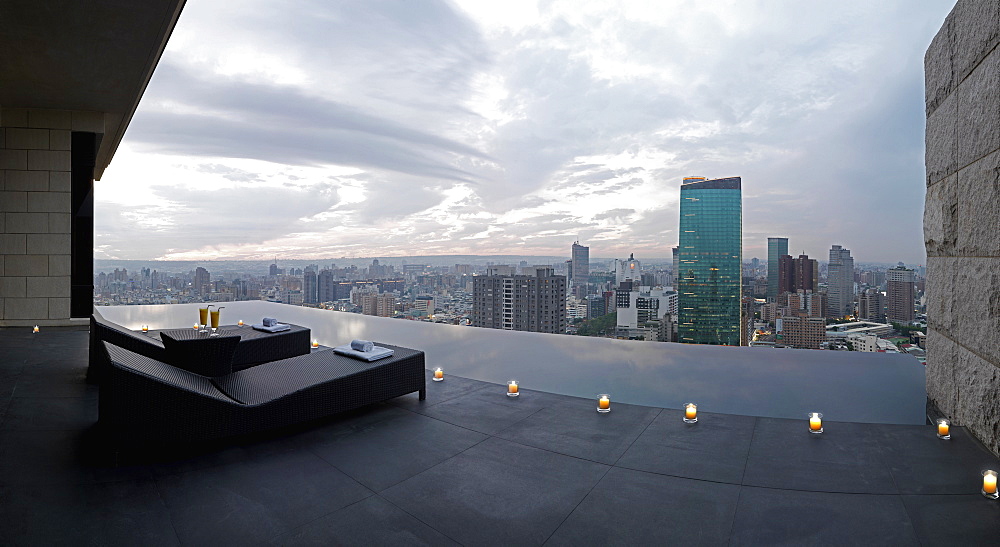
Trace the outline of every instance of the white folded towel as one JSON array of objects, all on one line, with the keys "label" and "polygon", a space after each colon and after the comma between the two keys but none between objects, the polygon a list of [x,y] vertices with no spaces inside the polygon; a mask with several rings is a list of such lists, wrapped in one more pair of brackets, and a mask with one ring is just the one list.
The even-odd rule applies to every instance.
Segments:
[{"label": "white folded towel", "polygon": [[270,333],[275,333],[290,330],[290,325],[277,323],[272,326],[266,326],[262,324],[258,324],[252,325],[253,329]]},{"label": "white folded towel", "polygon": [[370,362],[380,359],[390,357],[394,354],[394,350],[386,348],[375,346],[371,352],[362,352],[355,350],[349,345],[344,345],[333,348],[333,352],[343,355]]},{"label": "white folded towel", "polygon": [[356,351],[363,352],[371,352],[375,346],[373,342],[362,340],[355,339],[350,342],[350,347]]}]

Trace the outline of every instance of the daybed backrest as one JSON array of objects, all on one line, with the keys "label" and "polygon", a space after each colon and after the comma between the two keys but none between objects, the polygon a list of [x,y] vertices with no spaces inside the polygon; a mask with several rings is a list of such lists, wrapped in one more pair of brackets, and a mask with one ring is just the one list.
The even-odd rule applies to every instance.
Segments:
[{"label": "daybed backrest", "polygon": [[102,342],[109,342],[115,345],[154,359],[164,359],[164,350],[161,342],[145,335],[135,333],[117,324],[108,321],[95,312],[90,319],[90,346],[89,351],[90,363],[88,373],[88,379],[92,381],[99,381],[103,368],[107,366],[107,354],[102,347]]},{"label": "daybed backrest", "polygon": [[234,402],[214,386],[209,378],[180,369],[159,361],[105,342],[102,344],[105,350],[111,366],[116,366],[131,372],[145,376],[167,385],[230,403]]},{"label": "daybed backrest", "polygon": [[162,332],[161,336],[164,346],[166,363],[178,368],[207,377],[216,377],[230,374],[233,369],[233,358],[241,339],[240,335],[212,336],[197,334],[190,336],[187,331],[182,330],[174,333]]}]

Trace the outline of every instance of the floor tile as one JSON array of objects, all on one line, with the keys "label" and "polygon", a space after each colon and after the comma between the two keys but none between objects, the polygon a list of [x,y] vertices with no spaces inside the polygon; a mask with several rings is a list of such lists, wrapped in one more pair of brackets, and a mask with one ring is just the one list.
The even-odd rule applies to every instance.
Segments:
[{"label": "floor tile", "polygon": [[756,418],[744,416],[699,413],[699,421],[693,425],[683,422],[683,411],[665,408],[639,437],[616,464],[621,467],[669,475],[737,484],[741,484]]},{"label": "floor tile", "polygon": [[98,399],[96,395],[70,398],[64,397],[13,397],[4,416],[0,430],[81,430],[92,427],[98,422]]},{"label": "floor tile", "polygon": [[427,396],[424,401],[420,401],[417,393],[407,394],[388,401],[391,404],[406,408],[415,409],[424,408],[485,388],[493,389],[495,384],[448,375],[440,382],[433,382],[433,373],[430,369],[426,371]]},{"label": "floor tile", "polygon": [[560,396],[523,389],[518,397],[507,397],[505,386],[496,385],[492,388],[480,389],[444,402],[414,411],[463,427],[491,435],[498,433],[544,408],[558,403],[564,397]]},{"label": "floor tile", "polygon": [[584,399],[569,399],[548,406],[499,432],[497,436],[516,442],[568,455],[611,465],[615,463],[658,414],[660,409],[648,407],[613,403],[610,413],[597,413],[597,402]]},{"label": "floor tile", "polygon": [[9,545],[179,545],[168,512],[151,480],[86,485],[61,484],[57,485],[0,486],[0,544]]},{"label": "floor tile", "polygon": [[789,546],[816,545],[919,545],[918,539],[902,501],[899,496],[790,491],[744,486],[741,491],[730,545]]},{"label": "floor tile", "polygon": [[311,451],[367,487],[378,492],[428,469],[486,439],[486,435],[446,423],[429,417],[408,412],[406,415],[373,424],[365,429],[332,435],[325,443],[313,443],[308,447]]},{"label": "floor tile", "polygon": [[212,544],[260,544],[369,496],[371,492],[317,457],[304,451],[273,453],[269,457],[156,478],[157,486],[170,511],[173,524],[182,543],[199,545]]},{"label": "floor tile", "polygon": [[117,459],[117,455],[108,448],[99,432],[92,428],[87,430],[49,431],[0,431],[0,484],[13,485],[56,484],[89,484],[149,478],[151,473],[145,465],[123,465]]},{"label": "floor tile", "polygon": [[982,469],[1000,469],[1000,460],[990,453],[962,427],[951,427],[951,440],[940,440],[936,435],[936,426],[872,426],[872,430],[879,433],[878,440],[883,456],[884,464],[890,469],[900,494],[974,494],[980,491],[982,481],[981,474]]},{"label": "floor tile", "polygon": [[969,495],[903,495],[902,499],[923,546],[937,545],[946,546],[969,545],[997,545],[1000,541],[1000,502],[988,499],[979,494]]},{"label": "floor tile", "polygon": [[379,496],[372,496],[366,499],[316,520],[297,529],[292,533],[275,540],[274,545],[299,545],[348,546],[368,545],[375,546],[455,546],[459,545],[431,527],[396,507]]},{"label": "floor tile", "polygon": [[435,528],[454,540],[466,545],[538,545],[545,541],[608,470],[607,466],[501,440],[492,438],[410,479],[383,492],[382,496],[408,513],[427,523],[433,523]]},{"label": "floor tile", "polygon": [[613,467],[545,544],[554,546],[567,545],[723,545],[727,543],[736,510],[739,486],[664,476]]},{"label": "floor tile", "polygon": [[898,493],[891,474],[883,463],[878,444],[868,424],[824,422],[824,433],[817,435],[811,433],[805,416],[802,421],[770,418],[757,418],[743,481],[744,485],[826,492],[845,492],[883,494]]}]

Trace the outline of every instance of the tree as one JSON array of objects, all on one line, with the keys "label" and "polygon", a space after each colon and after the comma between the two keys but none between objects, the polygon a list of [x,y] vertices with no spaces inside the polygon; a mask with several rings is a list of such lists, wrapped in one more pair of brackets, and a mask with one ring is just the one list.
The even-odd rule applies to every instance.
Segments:
[{"label": "tree", "polygon": [[583,322],[579,328],[577,334],[581,336],[601,336],[610,329],[613,333],[617,324],[617,316],[616,311],[603,316],[590,319]]}]

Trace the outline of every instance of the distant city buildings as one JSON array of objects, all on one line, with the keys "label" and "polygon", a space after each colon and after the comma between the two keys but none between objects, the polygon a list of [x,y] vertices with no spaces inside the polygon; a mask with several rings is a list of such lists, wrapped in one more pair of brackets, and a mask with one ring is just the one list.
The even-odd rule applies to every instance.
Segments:
[{"label": "distant city buildings", "polygon": [[740,345],[741,321],[742,241],[742,204],[741,179],[737,177],[709,180],[699,177],[687,177],[681,187],[679,245],[679,263],[681,274],[678,283],[678,341],[686,343]]},{"label": "distant city buildings", "polygon": [[589,254],[590,248],[579,244],[579,240],[573,243],[571,250],[571,265],[570,282],[572,286],[587,285],[590,271],[589,262]]},{"label": "distant city buildings", "polygon": [[565,332],[567,323],[566,314],[567,279],[563,276],[554,274],[551,266],[538,266],[527,269],[532,272],[528,275],[513,275],[508,268],[494,267],[487,271],[487,275],[473,277],[473,304],[471,324],[478,327],[561,334]]},{"label": "distant city buildings", "polygon": [[623,260],[615,259],[614,264],[615,284],[619,284],[625,281],[631,281],[640,282],[641,278],[641,263],[634,258],[634,253],[631,253],[628,259]]},{"label": "distant city buildings", "polygon": [[858,299],[858,319],[860,320],[881,323],[885,322],[885,297],[883,293],[876,288],[869,288],[860,293]]},{"label": "distant city buildings", "polygon": [[849,250],[844,248],[840,245],[833,245],[830,251],[829,257],[827,281],[828,307],[828,317],[839,319],[853,314],[854,290],[854,262]]}]

